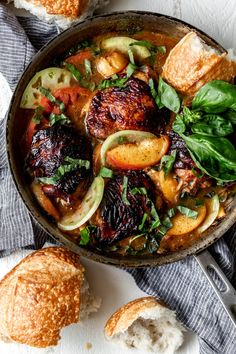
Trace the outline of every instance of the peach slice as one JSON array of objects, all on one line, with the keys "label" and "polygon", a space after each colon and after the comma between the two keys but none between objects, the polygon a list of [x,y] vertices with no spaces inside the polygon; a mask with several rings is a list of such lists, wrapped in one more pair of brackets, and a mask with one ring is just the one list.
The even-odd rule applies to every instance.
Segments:
[{"label": "peach slice", "polygon": [[117,146],[106,153],[106,160],[107,164],[115,168],[125,169],[142,169],[157,164],[166,153],[169,147],[169,138],[166,136],[162,136],[158,138],[156,137],[146,138],[141,141],[137,143],[128,143]]},{"label": "peach slice", "polygon": [[170,235],[177,235],[175,236],[186,234],[193,231],[194,230],[202,223],[206,216],[207,210],[206,206],[205,204],[197,208],[194,210],[198,211],[198,215],[196,219],[191,218],[184,215],[179,212],[174,216],[171,220],[173,226],[168,230],[167,234]]}]

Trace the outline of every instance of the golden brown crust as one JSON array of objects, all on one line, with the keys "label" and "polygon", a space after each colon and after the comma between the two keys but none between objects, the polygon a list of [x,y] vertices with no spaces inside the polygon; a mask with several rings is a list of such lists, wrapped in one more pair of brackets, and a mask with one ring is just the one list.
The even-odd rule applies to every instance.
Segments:
[{"label": "golden brown crust", "polygon": [[201,49],[196,46],[196,40],[197,36],[195,32],[189,32],[171,51],[163,67],[162,75],[164,79],[178,91],[188,95],[193,94],[208,80],[206,76],[210,73],[214,74],[216,67],[222,68],[219,64],[224,60],[226,53],[219,54],[214,52],[214,50]]},{"label": "golden brown crust", "polygon": [[78,17],[83,11],[86,6],[87,1],[89,0],[35,0],[31,1],[36,5],[41,5],[45,7],[47,13],[50,14],[59,15],[63,15],[67,17]]},{"label": "golden brown crust", "polygon": [[60,247],[49,247],[35,252],[24,259],[1,280],[0,285],[0,332],[2,336],[18,342],[37,347],[44,347],[52,345],[56,345],[60,337],[59,333],[61,328],[68,325],[79,321],[80,301],[80,291],[81,285],[84,279],[84,269],[79,260],[79,256],[70,251]]},{"label": "golden brown crust", "polygon": [[136,299],[124,305],[117,310],[109,319],[106,324],[104,328],[106,336],[111,337],[115,334],[126,330],[140,315],[144,310],[151,308],[158,307],[156,308],[166,307],[163,301],[158,300],[155,298],[150,296],[148,297],[144,297]]}]

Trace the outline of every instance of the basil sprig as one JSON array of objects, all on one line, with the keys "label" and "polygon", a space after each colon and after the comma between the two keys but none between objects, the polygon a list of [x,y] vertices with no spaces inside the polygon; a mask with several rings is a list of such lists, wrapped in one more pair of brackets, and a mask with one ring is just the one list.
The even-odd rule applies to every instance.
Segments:
[{"label": "basil sprig", "polygon": [[150,79],[149,82],[151,93],[157,105],[160,109],[164,106],[170,110],[175,113],[178,113],[180,109],[181,104],[181,100],[179,95],[177,93],[174,88],[173,88],[165,82],[164,81],[160,76],[159,78],[158,87],[157,91],[155,88],[153,79]]},{"label": "basil sprig", "polygon": [[87,171],[90,167],[90,162],[89,160],[75,159],[68,156],[66,156],[63,162],[58,168],[53,176],[49,177],[40,177],[39,176],[38,181],[45,184],[56,185],[60,180],[66,173],[74,171],[78,168],[82,168],[83,166]]}]

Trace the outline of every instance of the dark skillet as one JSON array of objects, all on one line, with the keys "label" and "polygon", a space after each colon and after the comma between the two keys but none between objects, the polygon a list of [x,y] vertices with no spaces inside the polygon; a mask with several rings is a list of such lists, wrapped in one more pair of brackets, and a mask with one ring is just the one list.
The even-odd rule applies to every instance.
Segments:
[{"label": "dark skillet", "polygon": [[8,117],[6,134],[8,159],[12,175],[17,189],[28,210],[44,230],[54,238],[81,255],[96,261],[123,266],[133,267],[156,266],[180,260],[187,256],[195,254],[201,251],[218,239],[233,225],[236,220],[236,198],[229,204],[226,216],[222,222],[206,231],[201,239],[192,246],[183,250],[163,255],[156,255],[144,256],[140,258],[134,256],[104,255],[95,250],[89,250],[81,247],[68,236],[62,233],[52,221],[44,214],[34,198],[29,188],[24,171],[22,158],[20,156],[20,143],[24,128],[22,120],[18,119],[17,113],[22,94],[27,84],[36,72],[51,65],[52,60],[57,57],[62,55],[76,43],[96,35],[112,31],[130,31],[133,27],[147,30],[174,36],[176,38],[181,38],[191,30],[196,31],[200,37],[204,39],[206,43],[223,52],[222,47],[207,35],[181,21],[165,16],[159,14],[144,12],[127,12],[123,13],[115,13],[92,18],[72,27],[58,36],[39,51],[25,71],[20,80],[14,93],[11,103]]}]

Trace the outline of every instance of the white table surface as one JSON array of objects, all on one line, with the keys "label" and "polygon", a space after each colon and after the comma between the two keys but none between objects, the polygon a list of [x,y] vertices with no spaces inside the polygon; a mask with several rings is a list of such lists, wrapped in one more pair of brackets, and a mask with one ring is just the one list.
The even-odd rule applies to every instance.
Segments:
[{"label": "white table surface", "polygon": [[[16,344],[7,344],[0,342],[0,354],[89,354],[146,354],[133,350],[124,350],[109,343],[104,339],[103,332],[103,327],[106,321],[109,317],[118,307],[127,302],[138,297],[146,295],[136,286],[132,277],[124,271],[115,268],[111,266],[95,263],[85,259],[81,259],[87,271],[87,277],[94,292],[103,299],[102,305],[98,313],[94,314],[86,321],[82,324],[77,324],[69,326],[62,331],[62,338],[58,346],[45,349],[38,349]],[[144,10],[153,11],[173,16],[181,19],[195,26],[204,31],[214,38],[226,48],[236,47],[236,0],[137,0],[110,0],[110,4],[99,12],[104,12],[128,10]],[[28,251],[19,251],[10,256],[0,260],[0,278],[24,257],[30,252]],[[199,349],[197,336],[192,333],[187,332],[185,336],[185,340],[183,345],[177,353],[180,354],[199,354]],[[91,343],[92,347],[88,350],[87,343]]]}]

